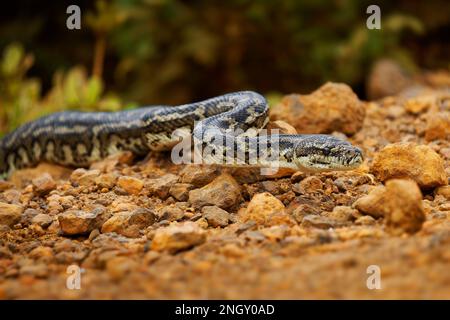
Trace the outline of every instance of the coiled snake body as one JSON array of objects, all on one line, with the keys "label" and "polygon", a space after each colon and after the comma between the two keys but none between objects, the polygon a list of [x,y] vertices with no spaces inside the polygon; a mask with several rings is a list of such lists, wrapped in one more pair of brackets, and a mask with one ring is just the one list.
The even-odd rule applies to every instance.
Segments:
[{"label": "coiled snake body", "polygon": [[[0,175],[7,176],[15,169],[34,166],[41,161],[45,161],[78,167],[87,166],[91,163],[123,150],[128,150],[138,155],[144,155],[153,150],[157,151],[171,148],[174,144],[173,131],[180,128],[191,129],[194,137],[204,145],[217,145],[217,136],[236,142],[234,149],[243,150],[246,155],[240,165],[253,165],[270,166],[274,160],[263,160],[250,164],[249,159],[251,154],[257,153],[261,142],[267,138],[246,133],[261,129],[268,122],[268,106],[266,100],[256,92],[243,91],[223,95],[203,101],[174,107],[168,106],[145,107],[134,110],[115,112],[62,112],[53,114],[23,125],[0,140]],[[361,150],[347,142],[328,135],[272,135],[268,146],[269,154],[275,137],[278,144],[277,157],[277,166],[307,171],[349,170],[361,164],[363,158]],[[237,130],[242,130],[240,135],[234,134]]]}]

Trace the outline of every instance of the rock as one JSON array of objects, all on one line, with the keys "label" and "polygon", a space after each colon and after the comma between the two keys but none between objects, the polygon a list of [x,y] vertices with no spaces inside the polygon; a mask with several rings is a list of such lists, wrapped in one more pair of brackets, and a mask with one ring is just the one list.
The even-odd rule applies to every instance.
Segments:
[{"label": "rock", "polygon": [[28,225],[32,223],[32,219],[40,213],[38,210],[30,208],[28,208],[22,213],[20,223],[23,225]]},{"label": "rock", "polygon": [[363,213],[371,216],[375,218],[384,217],[384,209],[383,211],[386,190],[384,186],[377,186],[371,190],[369,194],[362,197],[358,199],[353,203],[353,207]]},{"label": "rock", "polygon": [[387,220],[387,224],[391,229],[405,231],[409,233],[413,233],[420,230],[425,219],[425,215],[422,205],[422,194],[417,184],[409,180],[394,179],[386,182],[386,191],[388,199],[388,205],[389,211],[385,212],[385,216]]},{"label": "rock", "polygon": [[103,188],[112,189],[115,185],[118,178],[117,174],[113,173],[104,173],[95,178],[95,183],[98,187]]},{"label": "rock", "polygon": [[21,192],[15,189],[10,189],[3,192],[3,197],[5,201],[6,202],[14,204],[20,204],[21,194]]},{"label": "rock", "polygon": [[270,117],[274,120],[283,120],[290,124],[300,133],[329,133],[336,131],[351,135],[359,131],[362,126],[365,115],[365,109],[362,103],[354,93],[350,87],[344,84],[332,83],[327,83],[309,95],[290,95],[283,97],[281,103],[270,109]]},{"label": "rock", "polygon": [[308,216],[304,216],[301,225],[305,227],[313,227],[323,229],[336,228],[341,227],[345,225],[346,224],[341,221],[335,220],[327,217],[316,215],[306,215]]},{"label": "rock", "polygon": [[404,106],[405,110],[409,112],[414,114],[418,114],[426,111],[430,109],[437,109],[437,98],[436,96],[431,94],[426,94],[428,95],[422,95],[415,97],[409,99],[405,101]]},{"label": "rock", "polygon": [[427,141],[431,141],[439,139],[446,140],[450,140],[450,112],[429,112],[427,116],[427,123],[425,131],[425,138]]},{"label": "rock", "polygon": [[409,86],[413,84],[411,76],[395,61],[391,59],[381,59],[376,61],[372,68],[368,77],[367,86],[367,93],[370,100],[374,100],[388,96],[396,95]]},{"label": "rock", "polygon": [[6,225],[10,227],[11,227],[16,224],[21,220],[21,215],[23,211],[23,207],[19,205],[0,202],[0,225]]},{"label": "rock", "polygon": [[55,180],[62,180],[67,179],[72,171],[71,169],[61,166],[53,164],[45,163],[40,163],[37,167],[33,168],[23,169],[14,171],[9,179],[12,183],[18,187],[22,187],[26,185],[31,181],[36,178],[40,176],[44,173],[48,173]]},{"label": "rock", "polygon": [[174,184],[178,181],[179,177],[177,175],[171,174],[166,174],[161,177],[156,179],[152,179],[147,182],[146,187],[149,191],[149,195],[154,195],[162,199],[166,199],[169,195],[169,191]]},{"label": "rock", "polygon": [[227,174],[222,174],[208,184],[201,188],[193,190],[189,192],[189,203],[195,208],[199,208],[210,205],[214,205],[224,209],[234,208],[241,200],[241,190],[239,185],[233,178],[233,177]]},{"label": "rock", "polygon": [[57,216],[61,230],[65,235],[73,235],[90,233],[93,230],[100,227],[103,221],[103,217],[100,213],[95,210],[91,212],[88,212],[80,210],[68,210]]},{"label": "rock", "polygon": [[292,211],[292,217],[294,218],[297,223],[301,223],[304,217],[308,215],[316,215],[320,214],[320,209],[316,207],[309,204],[300,204],[294,208]]},{"label": "rock", "polygon": [[450,186],[446,185],[447,186],[442,186],[438,188],[435,189],[435,193],[436,195],[440,195],[444,197],[445,199],[450,200]]},{"label": "rock", "polygon": [[206,165],[205,166],[201,165],[186,165],[180,173],[180,183],[186,183],[194,185],[196,187],[202,187],[214,180],[219,174],[219,170],[215,167]]},{"label": "rock", "polygon": [[339,221],[344,223],[350,221],[358,212],[359,211],[355,209],[348,206],[337,206],[333,208],[333,211],[328,213],[327,217],[336,221]]},{"label": "rock", "polygon": [[202,208],[202,212],[209,226],[214,227],[225,227],[228,225],[229,221],[229,216],[230,214],[226,211],[216,206],[206,206]]},{"label": "rock", "polygon": [[276,134],[297,134],[297,130],[294,127],[287,123],[281,120],[276,120],[278,121],[271,121],[267,124],[266,129],[269,135]]},{"label": "rock", "polygon": [[201,228],[194,222],[186,222],[182,224],[173,224],[167,227],[163,228],[157,229],[151,245],[152,250],[159,251],[167,251],[171,253],[174,253],[179,251],[188,249],[192,247],[203,243],[206,239],[206,235],[205,231]]},{"label": "rock", "polygon": [[178,207],[174,206],[166,206],[168,207],[163,207],[158,214],[159,218],[158,220],[177,221],[183,219],[184,215],[184,210]]},{"label": "rock", "polygon": [[356,225],[373,225],[377,222],[376,221],[372,216],[366,215],[367,216],[362,216],[356,219],[355,222]]},{"label": "rock", "polygon": [[42,227],[43,228],[47,228],[53,222],[53,218],[50,216],[49,215],[40,213],[41,214],[38,214],[31,219],[31,223],[34,224],[36,224]]},{"label": "rock", "polygon": [[5,190],[12,189],[14,186],[14,184],[8,181],[7,181],[0,179],[0,192],[7,191]]},{"label": "rock", "polygon": [[101,229],[102,233],[113,232],[120,234],[127,237],[135,238],[140,236],[140,231],[143,230],[154,223],[156,220],[155,214],[151,209],[140,208],[130,212],[121,212],[117,213],[112,217],[106,221],[103,225]]},{"label": "rock", "polygon": [[29,256],[34,259],[39,259],[48,261],[52,259],[54,255],[53,252],[53,250],[49,247],[43,246],[39,246],[30,251]]},{"label": "rock", "polygon": [[32,180],[32,183],[34,187],[35,192],[40,195],[44,195],[48,193],[56,188],[56,183],[53,179],[51,175],[47,173],[44,173],[44,174]]},{"label": "rock", "polygon": [[413,233],[419,231],[425,219],[424,210],[422,204],[422,195],[418,186],[414,181],[405,179],[394,179],[386,181],[386,187],[381,186],[374,189],[366,196],[357,200],[354,205],[357,209],[374,217],[384,216],[388,228],[394,233],[399,233],[404,231],[409,233]]},{"label": "rock", "polygon": [[276,225],[271,227],[262,229],[261,232],[266,238],[272,241],[279,241],[283,239],[288,235],[289,231],[289,227],[285,225]]},{"label": "rock", "polygon": [[244,222],[255,221],[259,225],[270,226],[282,224],[292,225],[295,223],[291,218],[286,212],[285,208],[282,202],[269,193],[265,192],[257,194],[252,198],[243,214],[242,221]]},{"label": "rock", "polygon": [[428,189],[447,184],[447,178],[442,158],[432,149],[425,145],[417,145],[413,143],[396,143],[387,146],[375,155],[372,166],[370,170],[379,180],[383,181],[394,178],[410,178],[417,182],[422,189]]},{"label": "rock", "polygon": [[91,170],[86,170],[82,168],[80,168],[73,171],[70,177],[71,182],[81,186],[92,186],[94,185],[97,178],[100,174],[100,170],[95,169]]},{"label": "rock", "polygon": [[318,177],[314,176],[309,176],[304,179],[300,182],[294,185],[293,186],[292,190],[298,194],[304,194],[315,193],[321,191],[323,188],[323,184],[321,180]]},{"label": "rock", "polygon": [[129,194],[137,195],[142,190],[144,186],[144,182],[140,179],[128,176],[122,176],[118,178],[117,182],[117,186],[118,186],[124,190]]},{"label": "rock", "polygon": [[40,264],[29,265],[25,265],[20,268],[20,274],[23,275],[27,275],[32,276],[38,278],[47,278],[48,276],[49,271],[47,265],[43,263],[38,263]]},{"label": "rock", "polygon": [[194,185],[187,183],[176,183],[170,187],[169,194],[177,200],[180,201],[187,201],[189,197],[189,193],[193,188],[194,190]]},{"label": "rock", "polygon": [[110,259],[106,261],[106,270],[111,279],[116,280],[120,280],[129,274],[138,267],[138,263],[132,259],[127,257],[121,256],[117,256]]}]

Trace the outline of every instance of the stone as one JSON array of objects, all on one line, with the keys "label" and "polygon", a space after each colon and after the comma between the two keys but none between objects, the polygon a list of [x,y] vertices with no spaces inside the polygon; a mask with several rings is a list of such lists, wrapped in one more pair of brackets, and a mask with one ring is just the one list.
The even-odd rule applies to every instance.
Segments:
[{"label": "stone", "polygon": [[53,179],[51,175],[47,173],[45,173],[40,176],[32,180],[32,183],[34,187],[35,192],[40,195],[44,195],[48,193],[56,188],[56,183]]},{"label": "stone", "polygon": [[242,217],[242,221],[245,222],[253,221],[259,225],[263,225],[269,227],[275,225],[284,224],[291,225],[295,224],[293,220],[287,213],[285,207],[282,202],[268,192],[267,192],[257,194],[252,198],[244,212]]},{"label": "stone", "polygon": [[138,263],[132,259],[127,257],[121,256],[116,256],[106,261],[106,271],[112,280],[120,280],[129,274],[138,267]]},{"label": "stone", "polygon": [[100,227],[100,226],[103,221],[102,215],[95,211],[89,212],[84,211],[80,210],[68,210],[58,215],[58,219],[61,230],[63,234],[68,235],[72,235],[85,234],[89,233],[93,230]]},{"label": "stone", "polygon": [[269,135],[276,134],[297,134],[297,130],[292,126],[286,122],[281,120],[276,120],[278,121],[271,121],[267,124],[266,128]]},{"label": "stone", "polygon": [[426,111],[430,109],[436,109],[437,107],[437,100],[435,95],[430,94],[426,94],[411,98],[405,101],[404,106],[405,110],[409,112],[414,114],[418,114]]},{"label": "stone", "polygon": [[194,185],[196,187],[202,187],[214,180],[219,174],[219,170],[214,166],[200,165],[187,165],[181,170],[180,175],[180,182]]},{"label": "stone", "polygon": [[158,220],[176,221],[180,220],[184,218],[184,210],[178,207],[174,206],[166,206],[168,207],[163,207],[158,213]]},{"label": "stone", "polygon": [[241,189],[239,185],[232,176],[226,174],[222,174],[208,184],[201,188],[192,190],[189,193],[189,203],[195,208],[201,208],[205,206],[215,205],[223,209],[229,209],[235,207],[241,200]]},{"label": "stone", "polygon": [[81,186],[93,186],[95,183],[95,181],[100,174],[100,171],[96,169],[90,170],[86,170],[82,168],[80,168],[73,171],[70,177],[71,182]]},{"label": "stone", "polygon": [[16,224],[21,220],[21,215],[23,211],[23,207],[19,205],[0,202],[0,225],[5,225],[11,227]]},{"label": "stone", "polygon": [[308,215],[316,215],[320,214],[320,209],[312,205],[308,204],[300,204],[294,208],[292,211],[292,216],[297,223],[301,223],[304,217]]},{"label": "stone", "polygon": [[141,180],[137,178],[128,176],[122,176],[118,178],[117,182],[117,186],[121,188],[126,192],[129,194],[136,195],[140,193],[144,186],[144,182]]},{"label": "stone", "polygon": [[425,145],[418,145],[414,143],[396,143],[387,146],[375,155],[370,171],[380,180],[383,181],[394,178],[410,178],[417,182],[422,189],[428,189],[433,188],[447,184],[447,176],[444,167],[444,161],[433,149]]},{"label": "stone", "polygon": [[363,225],[367,226],[369,225],[373,225],[377,222],[376,221],[372,216],[366,215],[364,216],[362,216],[356,219],[355,222],[356,225]]},{"label": "stone", "polygon": [[117,174],[109,172],[110,173],[106,173],[102,174],[95,178],[95,183],[98,187],[103,188],[112,189],[116,184],[118,178]]},{"label": "stone", "polygon": [[130,212],[121,212],[117,213],[106,221],[103,225],[101,229],[102,233],[114,232],[121,235],[132,238],[140,237],[140,231],[155,223],[156,219],[155,213],[152,210],[144,208],[140,208]]},{"label": "stone", "polygon": [[206,238],[206,232],[195,223],[193,222],[186,222],[182,224],[173,224],[167,227],[157,229],[151,244],[152,250],[159,251],[166,251],[171,253],[175,253],[179,251],[189,249],[205,242]]},{"label": "stone", "polygon": [[42,227],[43,228],[47,228],[53,222],[53,218],[49,215],[40,213],[41,214],[38,214],[31,219],[31,223],[34,224],[36,224]]},{"label": "stone", "polygon": [[194,190],[194,185],[187,183],[175,183],[175,184],[171,186],[169,190],[169,194],[177,200],[180,201],[187,201],[189,197],[189,193],[193,188]]},{"label": "stone", "polygon": [[350,207],[348,206],[337,206],[335,207],[334,207],[332,212],[327,213],[327,217],[334,220],[339,221],[344,223],[350,221],[358,212],[358,210]]},{"label": "stone", "polygon": [[38,210],[32,208],[28,208],[22,213],[20,223],[23,225],[28,225],[32,223],[32,219],[40,213]]},{"label": "stone", "polygon": [[444,186],[442,186],[438,188],[435,189],[435,195],[439,195],[443,196],[446,200],[450,200],[450,186],[448,185]]},{"label": "stone", "polygon": [[429,112],[426,119],[427,123],[425,131],[425,140],[430,141],[441,139],[444,140],[450,140],[450,112]]},{"label": "stone", "polygon": [[341,221],[331,219],[327,217],[318,215],[306,215],[308,216],[304,216],[301,225],[305,227],[313,227],[321,229],[337,228],[345,225],[346,224]]},{"label": "stone", "polygon": [[43,246],[39,246],[30,251],[29,256],[34,259],[46,260],[47,261],[51,260],[53,257],[54,256],[53,251],[50,247]]},{"label": "stone", "polygon": [[304,179],[298,183],[293,185],[293,191],[298,194],[306,194],[319,192],[323,190],[323,182],[316,176],[309,176]]},{"label": "stone", "polygon": [[386,182],[386,186],[381,186],[374,189],[367,195],[359,199],[354,203],[354,207],[364,213],[368,214],[373,217],[384,217],[387,226],[391,232],[397,234],[403,232],[414,233],[420,230],[425,219],[424,209],[422,203],[422,194],[416,182],[408,179],[391,179]]},{"label": "stone", "polygon": [[391,59],[381,59],[376,61],[371,70],[368,76],[367,85],[367,93],[370,100],[374,100],[389,96],[394,96],[409,86],[413,84],[412,78],[405,69],[400,66],[397,62]]},{"label": "stone", "polygon": [[371,216],[375,218],[383,217],[384,213],[383,206],[384,208],[385,186],[377,186],[370,191],[367,195],[361,197],[354,202],[352,206],[358,210],[363,213]]},{"label": "stone", "polygon": [[362,126],[365,115],[365,109],[363,104],[349,86],[345,84],[333,83],[328,82],[320,88],[308,95],[300,95],[296,94],[285,96],[279,104],[270,109],[270,118],[273,120],[282,120],[290,124],[296,129],[298,133],[330,133],[337,131],[350,135],[354,134],[359,131]]},{"label": "stone", "polygon": [[206,206],[202,208],[202,212],[209,226],[214,227],[225,227],[227,226],[229,222],[229,218],[230,214],[226,211],[216,206]]},{"label": "stone", "polygon": [[37,167],[18,170],[13,172],[9,179],[15,186],[19,187],[23,187],[36,178],[40,176],[44,173],[48,173],[54,180],[58,180],[67,179],[72,171],[72,170],[66,167],[61,166],[53,164],[46,163],[42,162]]},{"label": "stone", "polygon": [[179,176],[172,174],[166,174],[159,178],[149,180],[146,184],[146,187],[149,193],[149,195],[153,195],[158,197],[162,199],[166,199],[169,195],[169,191],[174,184],[179,180]]},{"label": "stone", "polygon": [[286,225],[277,225],[270,227],[261,229],[261,232],[265,237],[271,241],[278,241],[282,240],[288,235],[289,231],[289,227]]}]

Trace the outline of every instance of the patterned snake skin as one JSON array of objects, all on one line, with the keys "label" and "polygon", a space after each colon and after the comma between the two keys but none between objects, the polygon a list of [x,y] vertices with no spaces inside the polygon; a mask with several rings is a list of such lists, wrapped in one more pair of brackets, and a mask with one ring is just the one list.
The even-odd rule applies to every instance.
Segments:
[{"label": "patterned snake skin", "polygon": [[[255,92],[243,91],[224,95],[195,103],[176,106],[161,106],[145,107],[134,110],[115,112],[67,112],[55,113],[24,125],[4,137],[0,142],[0,175],[7,176],[16,169],[34,166],[43,161],[78,167],[87,166],[110,155],[127,149],[138,155],[145,155],[150,151],[157,151],[171,148],[176,142],[172,136],[173,131],[180,128],[191,130],[195,139],[205,145],[216,144],[211,136],[220,135],[225,139],[234,139],[238,149],[245,150],[247,155],[243,163],[249,166],[248,159],[252,153],[256,153],[262,140],[267,140],[264,136],[238,135],[232,134],[233,130],[248,132],[261,129],[268,122],[268,105],[264,97]],[[349,170],[361,165],[363,159],[361,150],[347,142],[328,135],[271,135],[278,141],[278,166],[307,171]],[[271,166],[270,161],[261,161],[260,166]]]}]

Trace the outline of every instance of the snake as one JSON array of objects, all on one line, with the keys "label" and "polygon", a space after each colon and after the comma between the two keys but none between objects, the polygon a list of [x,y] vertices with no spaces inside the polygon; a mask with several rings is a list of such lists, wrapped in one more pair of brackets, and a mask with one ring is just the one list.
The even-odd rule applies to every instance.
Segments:
[{"label": "snake", "polygon": [[[236,166],[253,166],[270,167],[276,163],[277,167],[293,169],[297,171],[314,172],[349,170],[356,168],[363,162],[363,151],[346,140],[325,134],[261,134],[261,130],[266,126],[269,120],[269,104],[263,96],[253,91],[240,91],[226,94],[197,102],[175,106],[161,105],[111,112],[89,112],[67,111],[54,113],[24,124],[0,139],[0,175],[5,179],[15,170],[35,166],[41,162],[46,162],[75,167],[85,167],[119,152],[130,151],[137,156],[144,156],[151,152],[158,152],[172,149],[181,139],[172,133],[177,130],[183,130],[203,146],[217,147],[214,157],[215,161],[223,160],[225,154],[231,148],[221,146],[225,140],[234,142],[233,151],[241,151],[244,157],[227,165]],[[262,160],[250,161],[261,150],[263,145],[270,156]]]}]

